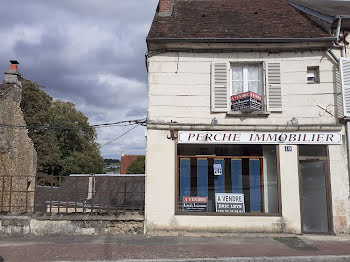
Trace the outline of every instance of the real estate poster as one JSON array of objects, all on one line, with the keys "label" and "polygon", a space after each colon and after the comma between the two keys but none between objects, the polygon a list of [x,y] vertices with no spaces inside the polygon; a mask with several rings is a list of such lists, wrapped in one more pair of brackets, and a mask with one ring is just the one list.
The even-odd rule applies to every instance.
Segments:
[{"label": "real estate poster", "polygon": [[208,202],[208,198],[206,197],[183,197],[183,205],[184,211],[193,212],[207,212]]},{"label": "real estate poster", "polygon": [[244,194],[230,193],[216,193],[215,196],[216,208],[216,212],[223,213],[245,213],[244,196]]}]

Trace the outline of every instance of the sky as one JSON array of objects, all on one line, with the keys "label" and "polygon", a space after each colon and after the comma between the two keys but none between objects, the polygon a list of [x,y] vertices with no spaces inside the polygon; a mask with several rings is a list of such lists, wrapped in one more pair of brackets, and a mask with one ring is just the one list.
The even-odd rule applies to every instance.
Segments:
[{"label": "sky", "polygon": [[[3,72],[9,68],[9,60],[18,60],[21,74],[27,79],[37,82],[46,87],[46,91],[54,98],[75,103],[78,110],[83,112],[89,119],[90,124],[108,123],[125,120],[141,119],[146,117],[147,107],[147,74],[145,64],[146,45],[145,40],[151,24],[159,0],[61,0],[57,1],[39,0],[1,0],[1,6],[7,8],[0,8],[0,68]],[[146,144],[144,127],[138,127],[122,138],[100,149],[102,154],[106,158],[120,158],[122,148],[128,154],[145,154],[145,148]],[[104,144],[127,131],[131,127],[110,127],[98,129],[97,143]]]}]

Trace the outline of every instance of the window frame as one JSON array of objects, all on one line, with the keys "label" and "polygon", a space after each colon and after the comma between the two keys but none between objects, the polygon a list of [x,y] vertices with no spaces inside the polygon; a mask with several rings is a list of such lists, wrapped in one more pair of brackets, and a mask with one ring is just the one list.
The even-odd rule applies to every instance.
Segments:
[{"label": "window frame", "polygon": [[[229,82],[228,89],[229,87],[228,97],[229,105],[229,109],[227,113],[229,115],[237,115],[235,114],[243,115],[241,114],[248,115],[266,115],[267,104],[266,97],[266,78],[265,73],[266,71],[264,62],[260,61],[243,61],[241,62],[229,62]],[[261,89],[262,93],[261,95],[262,99],[262,110],[260,111],[255,111],[248,113],[240,111],[232,111],[231,108],[231,96],[236,94],[233,94],[233,88],[232,81],[233,83],[232,74],[232,67],[235,66],[242,66],[243,68],[243,89],[244,89],[245,85],[248,89],[248,73],[244,73],[246,68],[246,72],[248,71],[247,66],[249,66],[250,65],[257,65],[259,68],[259,77],[260,83],[259,85]],[[243,90],[243,94],[244,92],[249,92],[249,90]]]},{"label": "window frame", "polygon": [[[276,160],[277,182],[277,187],[278,193],[277,191],[278,203],[278,213],[254,213],[256,212],[248,213],[230,213],[208,212],[185,212],[179,210],[179,202],[178,200],[180,196],[179,192],[180,182],[180,158],[200,157],[204,157],[209,158],[207,157],[218,158],[236,158],[232,156],[196,156],[182,155],[178,155],[178,147],[179,143],[177,141],[175,144],[175,158],[174,156],[175,164],[175,186],[174,209],[174,215],[177,216],[217,216],[217,217],[221,216],[242,217],[282,217],[282,208],[281,187],[280,164],[280,154],[279,145],[275,145],[276,147]],[[253,156],[247,156],[246,158],[257,158],[259,157]],[[243,156],[239,156],[240,159]]]}]

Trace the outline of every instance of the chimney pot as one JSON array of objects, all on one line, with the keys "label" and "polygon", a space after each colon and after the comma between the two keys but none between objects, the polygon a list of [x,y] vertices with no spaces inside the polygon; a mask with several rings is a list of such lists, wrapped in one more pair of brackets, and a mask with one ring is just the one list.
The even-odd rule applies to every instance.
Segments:
[{"label": "chimney pot", "polygon": [[10,60],[11,65],[10,66],[10,71],[11,69],[14,70],[18,70],[18,68],[19,62],[16,60]]}]

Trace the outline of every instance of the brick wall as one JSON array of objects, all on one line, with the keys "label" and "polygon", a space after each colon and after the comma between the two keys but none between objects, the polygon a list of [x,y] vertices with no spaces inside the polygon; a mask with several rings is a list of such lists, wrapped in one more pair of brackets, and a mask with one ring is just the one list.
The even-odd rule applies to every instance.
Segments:
[{"label": "brick wall", "polygon": [[121,169],[120,174],[127,174],[127,169],[130,164],[140,156],[141,155],[125,155],[121,157]]},{"label": "brick wall", "polygon": [[172,9],[172,0],[160,0],[159,3],[159,13],[162,14],[167,13],[171,13]]}]

